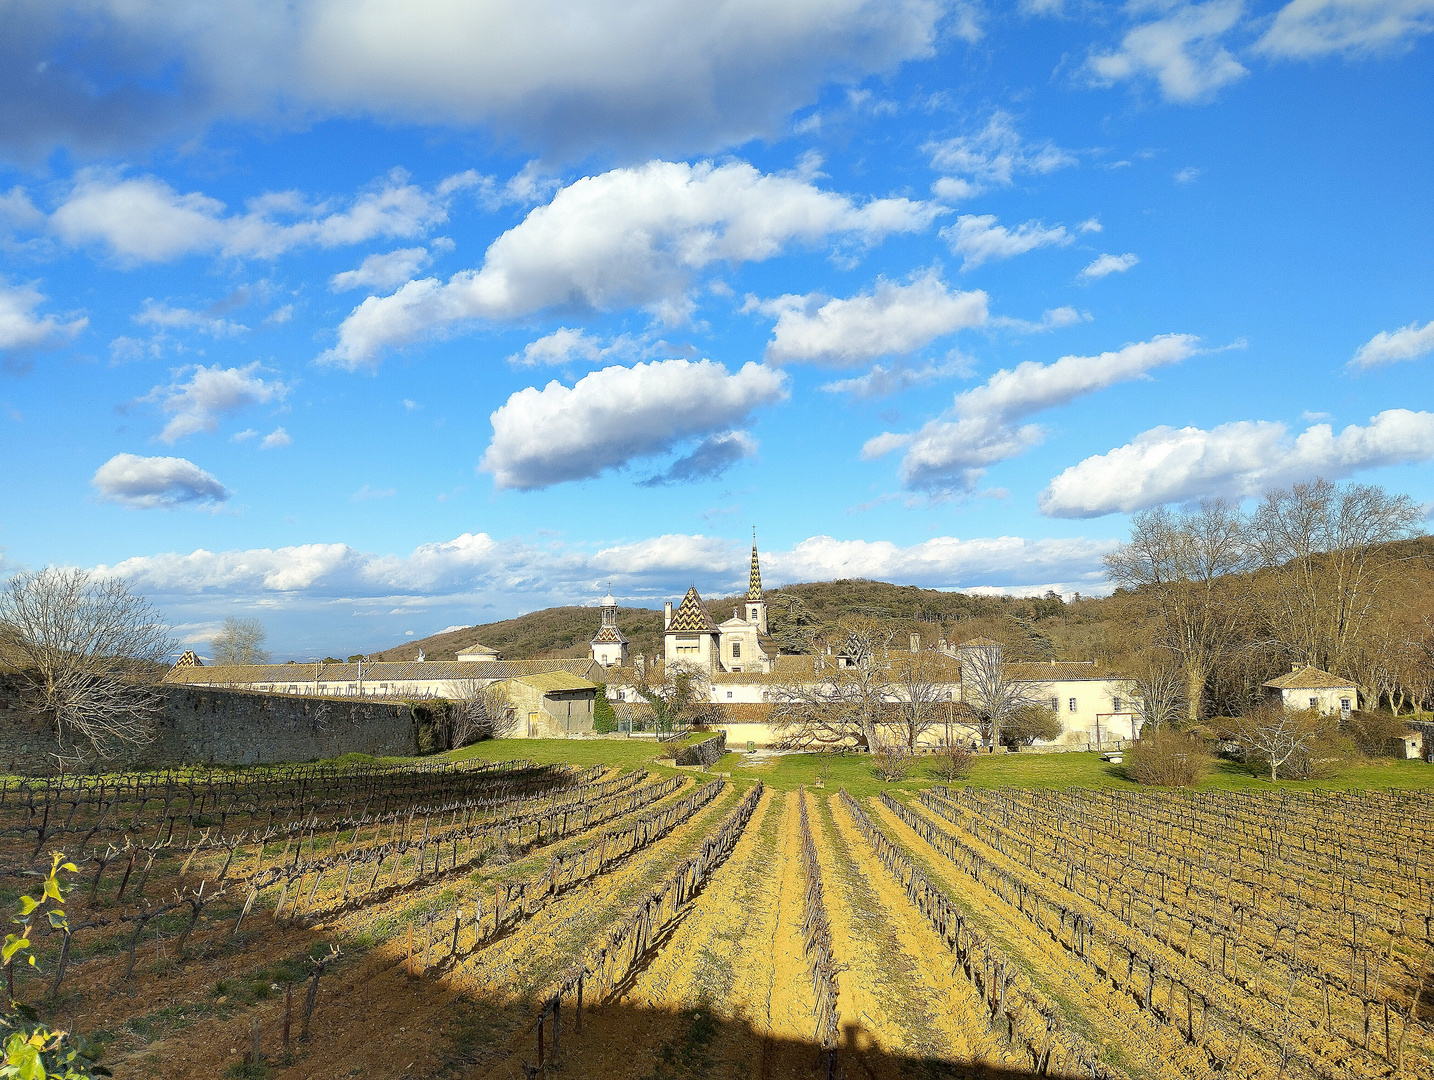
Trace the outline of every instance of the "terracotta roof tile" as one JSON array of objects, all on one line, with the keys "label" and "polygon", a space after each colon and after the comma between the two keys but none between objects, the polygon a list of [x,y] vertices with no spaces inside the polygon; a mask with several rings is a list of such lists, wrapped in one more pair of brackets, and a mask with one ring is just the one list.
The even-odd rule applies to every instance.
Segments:
[{"label": "terracotta roof tile", "polygon": [[1339,677],[1309,665],[1264,683],[1263,686],[1280,689],[1337,689],[1346,688],[1353,689],[1356,685],[1353,680]]}]

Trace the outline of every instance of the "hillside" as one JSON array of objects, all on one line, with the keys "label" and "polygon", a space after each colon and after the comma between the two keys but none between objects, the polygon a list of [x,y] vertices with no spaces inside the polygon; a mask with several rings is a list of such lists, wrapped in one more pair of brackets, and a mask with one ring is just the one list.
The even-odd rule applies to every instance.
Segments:
[{"label": "hillside", "polygon": [[[789,652],[810,652],[838,635],[836,624],[843,616],[858,615],[885,621],[901,641],[914,631],[928,641],[943,637],[954,641],[976,636],[989,636],[1007,642],[1029,658],[1071,657],[1109,659],[1105,630],[1108,602],[1087,597],[1068,603],[1055,596],[1025,599],[977,596],[860,579],[796,584],[767,592],[771,633]],[[496,650],[506,659],[586,656],[601,615],[597,607],[566,606],[545,609],[514,618],[406,642],[370,656],[375,660],[411,660],[420,649],[432,660],[453,659],[457,652],[479,642]],[[662,614],[661,610],[619,607],[618,625],[630,640],[633,654],[655,655],[661,651]],[[705,604],[715,621],[725,621],[743,601],[738,597],[708,599]]]}]

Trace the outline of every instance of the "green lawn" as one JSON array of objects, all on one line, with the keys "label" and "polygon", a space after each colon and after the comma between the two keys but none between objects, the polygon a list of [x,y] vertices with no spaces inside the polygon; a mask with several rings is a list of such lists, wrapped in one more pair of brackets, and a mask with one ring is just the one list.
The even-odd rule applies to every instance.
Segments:
[{"label": "green lawn", "polygon": [[[712,769],[731,773],[734,779],[758,779],[779,790],[791,790],[800,785],[813,786],[821,777],[829,788],[845,787],[858,797],[884,790],[916,790],[942,781],[937,772],[935,757],[918,758],[909,780],[889,784],[876,778],[872,759],[866,755],[795,754],[756,760],[739,751],[726,754]],[[1004,754],[977,757],[969,783],[982,787],[1053,788],[1138,788],[1124,773],[1122,766],[1108,764],[1093,752]],[[661,767],[663,763],[655,760],[660,746],[647,740],[514,740],[491,740],[443,756],[447,758],[493,760],[526,757],[540,763],[566,762],[582,766],[602,762],[623,766]],[[1348,766],[1337,777],[1320,781],[1281,781],[1277,787],[1290,790],[1331,789],[1434,788],[1434,767],[1422,762],[1376,759]],[[1270,782],[1231,762],[1221,762],[1201,787],[1208,789],[1271,791]]]}]

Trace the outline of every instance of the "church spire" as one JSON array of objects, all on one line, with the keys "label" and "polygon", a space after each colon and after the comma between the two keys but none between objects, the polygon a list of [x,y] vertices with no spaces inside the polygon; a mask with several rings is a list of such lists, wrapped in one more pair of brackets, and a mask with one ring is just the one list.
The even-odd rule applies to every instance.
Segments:
[{"label": "church spire", "polygon": [[749,584],[747,599],[759,601],[763,599],[763,595],[756,538],[755,525],[753,531],[753,543],[751,557]]}]

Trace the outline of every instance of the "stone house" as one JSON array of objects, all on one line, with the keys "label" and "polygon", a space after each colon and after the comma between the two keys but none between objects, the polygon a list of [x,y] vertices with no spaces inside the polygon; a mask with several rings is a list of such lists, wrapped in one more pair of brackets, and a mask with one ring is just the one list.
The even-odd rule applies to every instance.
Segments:
[{"label": "stone house", "polygon": [[1358,689],[1354,682],[1309,665],[1293,664],[1290,672],[1263,684],[1268,700],[1292,711],[1316,710],[1321,716],[1346,716],[1358,706]]},{"label": "stone house", "polygon": [[1138,738],[1142,723],[1139,712],[1133,707],[1127,681],[1123,675],[1093,661],[1048,661],[1044,662],[1011,662],[1006,665],[1009,678],[1028,685],[1028,692],[1055,711],[1064,731],[1053,743],[1036,743],[1037,749],[1043,745],[1077,749]]},{"label": "stone house", "polygon": [[457,660],[467,662],[484,662],[497,661],[500,657],[497,651],[479,643],[476,643],[456,653]]},{"label": "stone house", "polygon": [[586,679],[560,670],[513,677],[497,684],[507,696],[510,721],[507,737],[530,738],[562,738],[574,735],[592,735],[597,684]]}]

